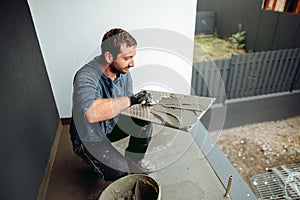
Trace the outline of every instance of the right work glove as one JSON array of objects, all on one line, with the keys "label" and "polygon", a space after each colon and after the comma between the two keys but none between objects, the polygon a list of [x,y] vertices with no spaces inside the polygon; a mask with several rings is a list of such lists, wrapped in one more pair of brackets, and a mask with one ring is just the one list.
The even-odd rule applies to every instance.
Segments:
[{"label": "right work glove", "polygon": [[149,97],[150,95],[150,93],[146,92],[148,91],[143,90],[130,97],[131,105],[131,106],[137,104],[145,103]]}]

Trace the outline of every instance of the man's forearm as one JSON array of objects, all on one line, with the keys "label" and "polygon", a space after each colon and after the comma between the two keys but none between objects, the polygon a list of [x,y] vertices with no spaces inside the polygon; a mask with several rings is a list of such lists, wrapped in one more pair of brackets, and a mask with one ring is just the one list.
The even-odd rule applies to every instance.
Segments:
[{"label": "man's forearm", "polygon": [[86,112],[85,117],[89,123],[92,123],[106,120],[111,119],[119,114],[123,111],[130,106],[130,98],[126,96],[118,98],[102,98],[96,99]]}]

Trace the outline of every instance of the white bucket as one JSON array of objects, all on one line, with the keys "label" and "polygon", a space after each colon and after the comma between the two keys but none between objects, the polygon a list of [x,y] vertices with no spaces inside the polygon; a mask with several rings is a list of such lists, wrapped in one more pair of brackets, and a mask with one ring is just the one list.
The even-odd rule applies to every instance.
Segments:
[{"label": "white bucket", "polygon": [[121,178],[115,181],[108,186],[101,194],[99,200],[125,200],[129,199],[134,200],[160,200],[161,198],[161,194],[160,187],[154,179],[146,175],[140,174],[132,174]]}]

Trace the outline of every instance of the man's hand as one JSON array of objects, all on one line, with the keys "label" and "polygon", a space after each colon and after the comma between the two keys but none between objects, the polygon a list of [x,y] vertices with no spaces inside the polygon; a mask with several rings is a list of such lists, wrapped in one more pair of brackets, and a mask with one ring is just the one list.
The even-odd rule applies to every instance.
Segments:
[{"label": "man's hand", "polygon": [[151,95],[151,94],[144,90],[142,91],[141,91],[134,95],[130,97],[131,103],[131,105],[140,104],[145,103],[147,100]]}]

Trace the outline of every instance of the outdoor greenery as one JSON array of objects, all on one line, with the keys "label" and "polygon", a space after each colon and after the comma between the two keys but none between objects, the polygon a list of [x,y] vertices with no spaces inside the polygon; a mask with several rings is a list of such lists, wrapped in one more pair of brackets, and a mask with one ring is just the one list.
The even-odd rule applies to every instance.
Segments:
[{"label": "outdoor greenery", "polygon": [[243,54],[245,53],[244,49],[236,48],[236,45],[233,44],[229,41],[219,38],[215,35],[196,35],[194,39],[194,62],[206,61],[213,60],[227,59],[231,58],[232,55]]},{"label": "outdoor greenery", "polygon": [[240,31],[236,33],[231,35],[231,37],[229,37],[229,39],[234,48],[240,49],[244,49],[245,45],[246,32],[244,31]]}]

